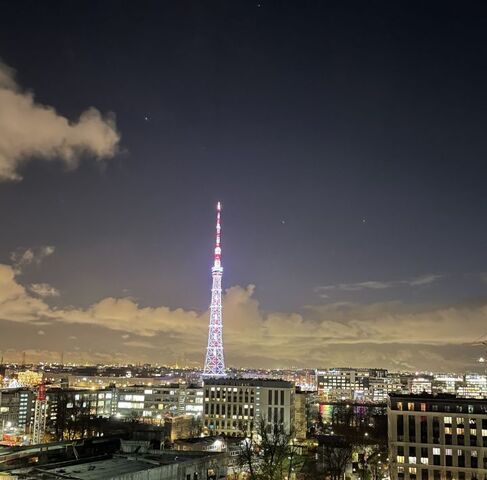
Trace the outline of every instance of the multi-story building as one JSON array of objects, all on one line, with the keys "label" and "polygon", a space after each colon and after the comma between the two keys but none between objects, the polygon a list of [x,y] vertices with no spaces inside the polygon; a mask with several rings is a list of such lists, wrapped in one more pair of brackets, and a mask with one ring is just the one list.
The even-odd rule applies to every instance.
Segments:
[{"label": "multi-story building", "polygon": [[[433,376],[432,389],[432,393],[436,393],[459,394],[458,390],[460,386],[464,381],[463,375],[451,374],[436,374]],[[460,394],[459,396],[465,396]]]},{"label": "multi-story building", "polygon": [[409,480],[485,480],[487,476],[487,401],[483,400],[461,398],[446,394],[438,395],[421,394],[423,395],[391,395],[388,404],[388,431],[390,466],[390,479]]},{"label": "multi-story building", "polygon": [[426,375],[417,376],[411,377],[408,381],[409,393],[413,394],[432,393],[433,381],[433,377]]},{"label": "multi-story building", "polygon": [[307,411],[309,407],[308,403],[310,400],[311,396],[308,392],[297,389],[294,398],[294,423],[293,428],[295,437],[301,440],[306,439],[307,433],[307,426],[308,420],[307,415]]},{"label": "multi-story building", "polygon": [[167,386],[134,386],[117,389],[116,415],[125,419],[130,416],[135,416],[147,419],[160,419],[164,416],[189,415],[201,415],[203,412],[203,389],[197,386],[182,384],[176,384]]},{"label": "multi-story building", "polygon": [[468,398],[487,398],[487,375],[477,374],[466,374],[464,377],[464,381],[460,383],[457,388],[457,395]]},{"label": "multi-story building", "polygon": [[332,368],[334,369],[320,370],[316,370],[316,382],[318,394],[330,400],[367,400],[370,396],[371,379],[380,380],[384,380],[384,385],[387,375],[387,370],[381,369],[351,368]]},{"label": "multi-story building", "polygon": [[28,431],[33,420],[34,412],[35,395],[33,391],[25,388],[19,388],[15,389],[5,389],[0,391],[0,428],[2,428],[6,425],[17,428],[24,433]]},{"label": "multi-story building", "polygon": [[52,389],[47,392],[46,398],[47,400],[47,419],[52,428],[56,429],[56,425],[60,422],[62,424],[68,416],[88,415],[107,418],[116,413],[116,397],[114,389],[100,390],[85,390],[63,389]]},{"label": "multi-story building", "polygon": [[204,428],[212,435],[221,435],[238,436],[251,433],[257,426],[262,418],[268,425],[275,424],[282,424],[288,433],[292,430],[294,423],[294,404],[295,388],[293,383],[281,380],[210,378],[205,380],[204,391],[204,411],[203,416]]}]

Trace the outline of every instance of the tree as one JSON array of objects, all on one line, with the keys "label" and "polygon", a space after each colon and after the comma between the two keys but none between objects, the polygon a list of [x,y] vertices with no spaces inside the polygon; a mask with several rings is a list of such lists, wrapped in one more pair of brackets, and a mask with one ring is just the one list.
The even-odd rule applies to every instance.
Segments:
[{"label": "tree", "polygon": [[338,480],[342,479],[352,458],[352,447],[348,445],[323,445],[319,447],[319,455],[324,473],[332,480]]},{"label": "tree", "polygon": [[203,428],[203,424],[202,420],[200,416],[196,417],[194,415],[191,419],[190,428],[189,426],[190,433],[190,437],[198,437],[201,435]]},{"label": "tree", "polygon": [[291,474],[298,466],[298,460],[295,449],[292,444],[292,440],[293,436],[292,432],[287,433],[283,424],[268,424],[265,419],[261,419],[256,425],[251,424],[249,429],[251,433],[249,437],[244,440],[241,447],[238,459],[238,464],[249,476],[250,480],[283,480],[285,477],[290,478]]}]

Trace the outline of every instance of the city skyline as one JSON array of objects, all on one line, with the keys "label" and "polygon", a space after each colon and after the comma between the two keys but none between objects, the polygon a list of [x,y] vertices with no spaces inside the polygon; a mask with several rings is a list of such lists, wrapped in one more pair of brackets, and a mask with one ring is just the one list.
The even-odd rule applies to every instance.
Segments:
[{"label": "city skyline", "polygon": [[[473,344],[487,332],[487,198],[484,191],[486,74],[484,8],[442,3],[442,8],[390,5],[375,10],[357,3],[353,11],[326,3],[303,6],[270,2],[219,2],[207,7],[149,3],[112,10],[110,2],[88,7],[80,3],[53,6],[24,1],[25,17],[14,2],[3,2],[0,35],[0,349],[7,360],[20,360],[24,350],[31,361],[57,361],[62,350],[68,361],[179,363],[202,366],[208,334],[208,268],[211,264],[213,207],[220,199],[225,206],[225,286],[223,294],[225,352],[227,365],[262,368],[356,366],[412,370],[465,371],[484,369],[477,361],[485,347]],[[85,25],[94,29],[87,39]]]}]

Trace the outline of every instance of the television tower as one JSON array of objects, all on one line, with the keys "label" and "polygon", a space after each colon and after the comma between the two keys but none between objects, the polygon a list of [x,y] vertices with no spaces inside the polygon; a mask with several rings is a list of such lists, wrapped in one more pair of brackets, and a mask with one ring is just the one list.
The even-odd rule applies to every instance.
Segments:
[{"label": "television tower", "polygon": [[221,284],[223,269],[221,262],[221,225],[220,221],[221,213],[221,203],[218,201],[217,208],[216,231],[216,240],[214,252],[214,261],[212,269],[212,283],[210,313],[208,341],[203,376],[210,377],[221,377],[226,375],[225,369],[222,334],[222,304],[221,295],[222,291]]}]

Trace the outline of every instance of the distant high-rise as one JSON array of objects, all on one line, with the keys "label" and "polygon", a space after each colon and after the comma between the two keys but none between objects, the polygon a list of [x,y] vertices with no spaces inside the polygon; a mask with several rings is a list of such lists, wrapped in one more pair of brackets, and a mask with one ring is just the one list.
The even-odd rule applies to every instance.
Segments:
[{"label": "distant high-rise", "polygon": [[217,208],[216,235],[216,240],[214,252],[214,261],[212,269],[212,283],[209,327],[208,342],[203,375],[209,377],[220,377],[225,376],[225,368],[222,333],[222,301],[221,296],[222,290],[221,285],[223,269],[221,263],[221,225],[220,221],[221,213],[221,203],[218,201]]}]

